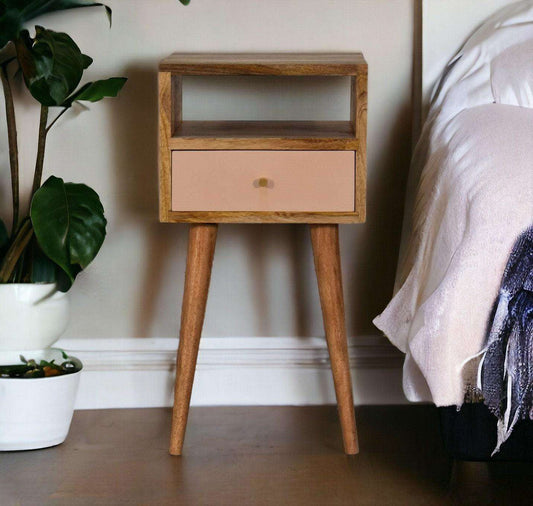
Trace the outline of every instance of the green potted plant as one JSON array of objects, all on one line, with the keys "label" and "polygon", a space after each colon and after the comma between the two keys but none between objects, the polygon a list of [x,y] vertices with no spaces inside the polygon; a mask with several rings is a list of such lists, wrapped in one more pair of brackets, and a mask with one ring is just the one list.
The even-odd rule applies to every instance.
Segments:
[{"label": "green potted plant", "polygon": [[[81,363],[74,369],[67,366],[77,362],[50,348],[66,328],[69,312],[66,294],[76,277],[96,256],[106,236],[106,221],[103,207],[96,192],[84,184],[66,182],[52,175],[43,182],[43,168],[47,136],[54,125],[77,102],[95,102],[107,97],[115,97],[126,82],[125,78],[117,77],[80,84],[84,72],[92,63],[93,59],[84,54],[69,35],[36,26],[33,37],[24,26],[31,19],[51,12],[82,7],[101,6],[111,20],[111,8],[97,2],[78,0],[0,0],[0,75],[5,99],[12,195],[12,219],[9,227],[0,218],[0,365],[14,365],[22,351],[30,360],[13,368],[0,367],[0,450],[30,449],[54,445],[65,440],[72,416]],[[22,209],[20,205],[18,147],[15,111],[12,90],[14,72],[22,72],[25,87],[40,106],[40,115],[37,151],[29,209]]]}]

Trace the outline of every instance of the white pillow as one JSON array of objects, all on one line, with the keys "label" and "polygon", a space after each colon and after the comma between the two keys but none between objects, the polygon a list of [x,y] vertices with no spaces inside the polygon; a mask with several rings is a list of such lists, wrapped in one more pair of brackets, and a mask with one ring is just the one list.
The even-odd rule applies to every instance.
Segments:
[{"label": "white pillow", "polygon": [[491,61],[491,85],[495,102],[502,104],[519,106],[533,108],[533,39],[522,43],[512,46],[501,53]]}]

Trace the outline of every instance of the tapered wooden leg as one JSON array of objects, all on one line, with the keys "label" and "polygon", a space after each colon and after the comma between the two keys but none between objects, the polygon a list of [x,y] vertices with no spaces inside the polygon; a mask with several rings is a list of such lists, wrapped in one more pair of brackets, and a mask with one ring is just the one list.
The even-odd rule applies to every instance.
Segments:
[{"label": "tapered wooden leg", "polygon": [[180,336],[177,360],[170,446],[170,455],[181,455],[184,439],[200,340],[204,318],[216,241],[217,229],[217,224],[192,224],[190,227],[184,291],[182,306]]},{"label": "tapered wooden leg", "polygon": [[357,436],[347,342],[344,309],[339,243],[338,225],[334,224],[310,225],[311,237],[314,255],[314,259],[325,330],[334,382],[345,451],[348,455],[357,454],[359,450]]}]

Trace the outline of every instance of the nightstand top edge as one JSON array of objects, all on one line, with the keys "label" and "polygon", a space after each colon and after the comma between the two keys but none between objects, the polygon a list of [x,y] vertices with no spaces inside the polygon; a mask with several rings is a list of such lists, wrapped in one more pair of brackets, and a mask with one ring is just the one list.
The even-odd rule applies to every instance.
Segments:
[{"label": "nightstand top edge", "polygon": [[362,53],[358,52],[350,53],[174,53],[160,62],[158,71],[187,75],[232,74],[237,75],[344,75],[349,76],[367,72],[367,63]]}]

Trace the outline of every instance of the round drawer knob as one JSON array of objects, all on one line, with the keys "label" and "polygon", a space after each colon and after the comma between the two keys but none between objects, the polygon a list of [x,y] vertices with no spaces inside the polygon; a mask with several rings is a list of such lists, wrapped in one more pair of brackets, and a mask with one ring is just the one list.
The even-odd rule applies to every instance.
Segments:
[{"label": "round drawer knob", "polygon": [[253,181],[253,186],[257,188],[273,188],[274,184],[273,181],[265,177],[261,177]]}]

